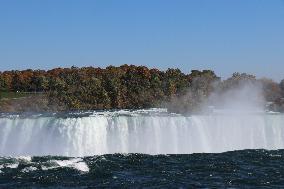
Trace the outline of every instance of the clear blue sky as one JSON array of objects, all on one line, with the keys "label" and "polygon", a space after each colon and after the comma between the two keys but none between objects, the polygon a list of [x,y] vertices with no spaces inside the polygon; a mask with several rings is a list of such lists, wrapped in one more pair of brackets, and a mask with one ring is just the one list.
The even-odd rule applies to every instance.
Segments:
[{"label": "clear blue sky", "polygon": [[56,67],[85,66],[96,66],[105,67],[109,65],[134,64],[165,69],[169,67],[178,68],[187,73],[192,69],[213,69],[219,76],[226,77],[237,71],[251,73],[260,77],[264,76],[279,80],[284,78],[284,0],[159,0],[12,0],[0,0],[0,70],[23,69],[29,68],[36,69],[48,69]]}]

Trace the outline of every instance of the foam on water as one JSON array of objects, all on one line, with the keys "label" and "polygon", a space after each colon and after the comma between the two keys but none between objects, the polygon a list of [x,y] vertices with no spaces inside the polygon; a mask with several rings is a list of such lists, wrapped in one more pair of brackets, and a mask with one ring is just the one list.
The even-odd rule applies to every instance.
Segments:
[{"label": "foam on water", "polygon": [[83,173],[89,172],[89,168],[85,161],[84,160],[80,158],[71,158],[62,160],[57,158],[50,157],[48,161],[44,162],[35,162],[31,159],[27,161],[22,159],[9,157],[8,157],[1,158],[0,167],[0,173],[3,173],[3,170],[10,169],[20,169],[20,172],[25,173],[31,172],[39,170],[45,171],[50,170],[62,168],[70,168],[75,169]]},{"label": "foam on water", "polygon": [[59,167],[68,167],[76,169],[82,172],[89,172],[89,168],[85,162],[80,158],[72,158],[74,159],[64,160],[53,160],[53,162],[54,162],[59,166],[57,166],[46,168],[47,170],[50,169],[56,168]]},{"label": "foam on water", "polygon": [[29,162],[33,159],[32,158],[31,156],[19,156],[14,158],[16,159]]},{"label": "foam on water", "polygon": [[39,170],[35,167],[31,166],[29,167],[27,167],[21,170],[21,172],[26,173],[33,171]]},{"label": "foam on water", "polygon": [[13,164],[8,164],[4,167],[14,169],[18,168],[19,164],[20,163],[11,163]]}]

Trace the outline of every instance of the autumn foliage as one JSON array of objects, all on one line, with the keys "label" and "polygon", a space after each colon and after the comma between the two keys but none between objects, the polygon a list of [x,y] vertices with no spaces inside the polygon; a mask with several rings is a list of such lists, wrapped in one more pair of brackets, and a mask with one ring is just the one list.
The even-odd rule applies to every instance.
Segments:
[{"label": "autumn foliage", "polygon": [[[163,71],[156,69],[150,69],[144,66],[123,65],[119,67],[110,66],[105,68],[84,67],[82,68],[73,67],[69,68],[56,68],[48,71],[40,70],[7,71],[0,73],[0,91],[5,92],[9,91],[16,92],[28,92],[38,94],[44,94],[47,108],[46,109],[59,111],[70,110],[105,109],[127,109],[138,108],[165,107],[170,104],[174,110],[174,106],[195,106],[213,90],[214,83],[224,88],[230,86],[237,80],[241,78],[255,79],[254,76],[237,74],[220,85],[221,79],[217,77],[213,71],[207,70],[201,71],[193,70],[188,74],[183,73],[178,69],[170,69]],[[267,79],[261,80],[265,85],[265,94],[268,100],[279,101],[283,96],[284,92],[284,81],[279,84]]]}]

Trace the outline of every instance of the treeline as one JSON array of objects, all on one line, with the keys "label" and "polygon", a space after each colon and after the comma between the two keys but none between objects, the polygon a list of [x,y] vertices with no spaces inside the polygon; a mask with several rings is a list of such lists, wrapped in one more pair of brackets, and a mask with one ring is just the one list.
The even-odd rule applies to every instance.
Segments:
[{"label": "treeline", "polygon": [[[44,110],[56,110],[60,111],[69,110],[104,109],[123,109],[160,107],[170,107],[174,110],[183,107],[192,110],[217,87],[221,90],[225,90],[233,86],[242,81],[251,80],[256,80],[255,77],[251,75],[235,73],[232,77],[227,80],[223,81],[211,70],[206,70],[200,71],[192,69],[191,73],[186,74],[177,69],[170,69],[163,71],[156,69],[150,69],[144,66],[124,65],[118,67],[111,66],[104,68],[85,67],[81,68],[74,67],[68,68],[58,68],[46,71],[42,70],[35,70],[11,71],[0,72],[0,92],[31,92],[40,94],[44,94],[46,105]],[[262,83],[264,87],[265,96],[268,101],[278,102],[279,105],[283,99],[284,93],[284,79],[280,84],[268,79],[257,80]]]},{"label": "treeline", "polygon": [[157,69],[149,69],[143,66],[123,65],[119,67],[110,66],[104,69],[100,68],[87,67],[81,68],[74,67],[70,68],[58,68],[47,71],[41,70],[7,71],[0,73],[0,91],[27,92],[44,92],[47,94],[50,106],[56,107],[60,110],[95,109],[111,109],[134,108],[144,108],[157,107],[175,97],[185,94],[190,86],[193,78],[203,75],[213,79],[218,79],[216,75],[211,70],[198,71],[194,71],[190,74],[184,74],[178,69],[169,69],[166,71],[161,71]]}]

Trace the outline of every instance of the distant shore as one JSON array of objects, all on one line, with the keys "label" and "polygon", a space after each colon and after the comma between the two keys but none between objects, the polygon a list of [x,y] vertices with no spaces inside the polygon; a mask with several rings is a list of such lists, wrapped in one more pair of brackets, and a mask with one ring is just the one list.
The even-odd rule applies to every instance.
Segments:
[{"label": "distant shore", "polygon": [[5,71],[0,73],[0,112],[16,112],[35,111],[33,112],[48,111],[91,110],[106,109],[135,109],[159,107],[169,108],[169,111],[180,113],[189,112],[198,112],[201,104],[209,98],[212,93],[221,94],[244,83],[254,83],[262,86],[262,90],[265,101],[269,102],[269,110],[284,112],[284,79],[279,83],[273,81],[269,79],[257,79],[254,75],[234,73],[230,79],[223,80],[210,70],[193,70],[189,73],[184,73],[177,69],[170,68],[165,71],[154,69],[150,69],[144,66],[124,65],[118,67],[111,66],[104,68],[85,67],[81,68],[74,67],[68,68],[56,68],[48,71],[42,70]]}]

